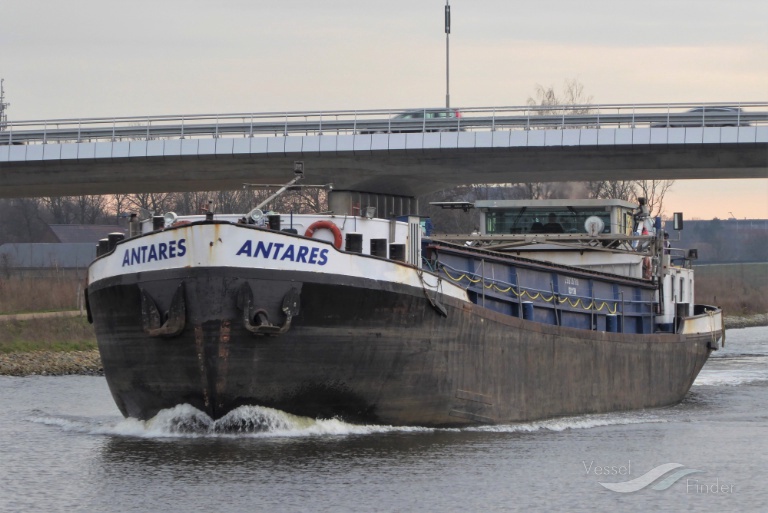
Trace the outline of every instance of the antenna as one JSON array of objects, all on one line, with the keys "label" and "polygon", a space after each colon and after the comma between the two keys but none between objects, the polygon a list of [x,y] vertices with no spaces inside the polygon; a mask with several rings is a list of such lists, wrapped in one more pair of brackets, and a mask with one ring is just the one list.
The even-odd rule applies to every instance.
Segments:
[{"label": "antenna", "polygon": [[9,105],[11,104],[5,103],[4,88],[3,84],[5,79],[0,79],[0,131],[3,131],[5,129],[7,117],[6,110]]}]

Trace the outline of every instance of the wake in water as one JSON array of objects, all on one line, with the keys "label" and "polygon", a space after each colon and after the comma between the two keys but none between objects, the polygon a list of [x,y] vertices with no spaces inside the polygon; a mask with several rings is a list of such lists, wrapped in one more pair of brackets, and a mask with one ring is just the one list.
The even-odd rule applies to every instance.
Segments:
[{"label": "wake in water", "polygon": [[693,386],[734,386],[764,382],[768,381],[768,355],[753,352],[723,352],[723,354],[713,357],[707,362],[695,381]]},{"label": "wake in water", "polygon": [[695,386],[735,386],[768,381],[768,370],[748,369],[731,369],[727,370],[713,369],[705,369],[703,369],[693,384]]},{"label": "wake in water", "polygon": [[518,424],[480,426],[469,428],[463,428],[464,431],[474,431],[508,433],[530,433],[540,431],[552,431],[557,432],[575,429],[586,429],[606,426],[668,422],[654,413],[648,411],[640,410],[640,411],[599,414],[558,418]]},{"label": "wake in water", "polygon": [[160,412],[152,419],[145,421],[129,418],[114,422],[62,416],[55,417],[39,414],[28,419],[33,422],[60,427],[64,430],[90,434],[150,438],[242,437],[295,437],[365,435],[387,433],[469,432],[532,433],[542,431],[563,431],[573,429],[587,429],[601,426],[666,422],[655,415],[644,411],[568,417],[526,423],[458,428],[399,427],[383,425],[360,425],[350,424],[337,419],[315,419],[297,416],[278,410],[257,406],[243,406],[216,421],[190,405],[184,404]]},{"label": "wake in water", "polygon": [[118,434],[160,436],[166,435],[171,436],[183,435],[198,436],[293,436],[324,434],[344,434],[365,433],[370,426],[354,426],[335,419],[319,420],[294,415],[275,409],[257,406],[241,406],[220,419],[214,420],[204,413],[189,405],[185,404],[159,412],[154,418],[147,421],[139,421],[135,419],[126,419],[117,427],[126,431]]},{"label": "wake in water", "polygon": [[123,419],[112,423],[90,419],[61,416],[48,416],[40,412],[27,419],[32,422],[60,427],[65,430],[94,434],[149,438],[240,437],[295,437],[325,435],[356,435],[396,431],[405,432],[428,432],[434,429],[415,427],[397,427],[373,425],[356,425],[347,423],[337,419],[314,419],[294,415],[270,408],[257,406],[241,406],[224,417],[215,421],[206,414],[190,405],[184,404],[172,408],[163,410],[150,420],[144,421],[132,418]]}]

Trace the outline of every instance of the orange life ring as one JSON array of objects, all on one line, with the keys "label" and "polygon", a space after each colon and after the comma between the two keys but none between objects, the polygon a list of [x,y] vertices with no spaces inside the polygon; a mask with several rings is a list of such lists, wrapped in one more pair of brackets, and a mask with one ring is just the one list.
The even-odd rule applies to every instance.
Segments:
[{"label": "orange life ring", "polygon": [[340,230],[333,222],[325,220],[320,220],[322,221],[317,221],[310,225],[305,232],[304,236],[309,237],[313,237],[316,230],[321,229],[327,229],[331,231],[334,237],[334,246],[340,250],[342,246],[342,235]]}]

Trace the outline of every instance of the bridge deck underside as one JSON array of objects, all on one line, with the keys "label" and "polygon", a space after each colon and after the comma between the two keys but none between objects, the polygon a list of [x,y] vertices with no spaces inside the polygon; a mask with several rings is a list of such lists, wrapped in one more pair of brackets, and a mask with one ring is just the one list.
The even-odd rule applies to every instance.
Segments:
[{"label": "bridge deck underside", "polygon": [[[238,189],[245,183],[283,183],[292,177],[293,161],[305,161],[306,183],[333,183],[335,189],[405,195],[417,195],[461,184],[650,179],[768,178],[768,142],[701,144],[646,144],[598,146],[570,146],[377,149],[342,151],[289,151],[287,145],[277,152],[196,152],[192,154],[152,154],[147,148],[162,141],[137,141],[145,146],[142,154],[131,151],[137,142],[124,142],[125,151],[100,156],[93,146],[107,143],[55,144],[12,147],[9,151],[41,152],[41,158],[0,161],[0,197],[23,197],[123,193]],[[91,149],[88,155],[70,152]]]}]

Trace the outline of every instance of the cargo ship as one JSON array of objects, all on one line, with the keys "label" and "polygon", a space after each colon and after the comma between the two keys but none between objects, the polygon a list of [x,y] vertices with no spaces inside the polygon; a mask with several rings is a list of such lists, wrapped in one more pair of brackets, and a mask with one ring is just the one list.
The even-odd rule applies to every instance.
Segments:
[{"label": "cargo ship", "polygon": [[334,211],[321,214],[281,214],[256,208],[246,214],[157,215],[144,220],[133,217],[129,237],[117,234],[99,242],[98,256],[89,268],[86,295],[89,320],[94,324],[106,380],[122,415],[145,420],[168,408],[187,403],[217,420],[243,405],[258,405],[313,418],[338,418],[348,422],[408,426],[464,426],[520,422],[562,416],[661,407],[682,401],[711,352],[720,348],[724,331],[719,307],[694,304],[694,252],[674,249],[645,206],[614,200],[489,201],[441,206],[480,209],[481,228],[472,234],[431,234],[424,219],[409,213],[412,202],[396,213],[394,202],[380,196],[334,191]]}]

